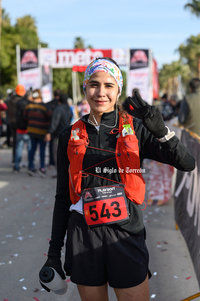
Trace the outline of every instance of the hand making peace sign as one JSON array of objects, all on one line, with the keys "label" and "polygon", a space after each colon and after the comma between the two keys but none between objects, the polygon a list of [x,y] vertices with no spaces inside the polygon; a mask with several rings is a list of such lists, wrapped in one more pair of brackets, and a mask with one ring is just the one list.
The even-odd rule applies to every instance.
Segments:
[{"label": "hand making peace sign", "polygon": [[144,101],[141,97],[138,91],[135,91],[135,98],[137,99],[138,103],[136,103],[131,97],[127,97],[130,103],[137,112],[141,115],[143,122],[144,126],[157,138],[161,138],[165,136],[168,132],[168,130],[165,126],[162,115],[161,114],[159,110],[155,106],[151,106]]}]

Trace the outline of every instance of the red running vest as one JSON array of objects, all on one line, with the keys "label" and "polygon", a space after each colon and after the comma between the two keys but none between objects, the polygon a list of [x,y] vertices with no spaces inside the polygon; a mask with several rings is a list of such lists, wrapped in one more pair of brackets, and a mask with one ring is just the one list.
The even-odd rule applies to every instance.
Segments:
[{"label": "red running vest", "polygon": [[[120,172],[121,182],[124,186],[125,193],[128,198],[132,201],[137,204],[142,204],[144,200],[145,192],[145,182],[141,174],[139,153],[138,140],[135,134],[133,126],[133,117],[127,114],[128,115],[123,116],[119,112],[119,133],[116,145],[115,156],[118,168]],[[88,145],[89,148],[89,141],[85,123],[79,119],[77,122],[73,124],[70,137],[68,144],[67,153],[70,162],[69,169],[69,184],[70,198],[72,203],[75,204],[79,201],[81,194],[81,186],[83,173],[86,174],[88,172],[83,170],[83,159]],[[123,136],[122,132],[127,124],[132,130],[132,134],[128,134]]]}]

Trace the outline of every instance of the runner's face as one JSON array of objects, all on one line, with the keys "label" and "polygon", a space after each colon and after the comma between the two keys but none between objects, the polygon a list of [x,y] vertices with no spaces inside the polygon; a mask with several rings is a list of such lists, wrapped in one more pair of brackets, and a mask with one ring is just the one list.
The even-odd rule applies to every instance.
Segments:
[{"label": "runner's face", "polygon": [[95,72],[91,77],[86,87],[86,92],[87,100],[93,112],[93,114],[97,115],[101,115],[105,112],[110,112],[114,110],[114,109],[118,94],[118,87],[117,83],[113,77],[107,73],[105,72]]}]

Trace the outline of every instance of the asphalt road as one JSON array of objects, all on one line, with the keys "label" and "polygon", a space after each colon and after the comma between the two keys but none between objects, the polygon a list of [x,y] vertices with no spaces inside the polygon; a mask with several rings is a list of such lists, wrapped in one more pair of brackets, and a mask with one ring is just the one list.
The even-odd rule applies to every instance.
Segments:
[{"label": "asphalt road", "polygon": [[[67,278],[69,290],[64,296],[58,296],[51,292],[49,294],[41,288],[38,279],[38,274],[40,269],[46,260],[46,254],[50,237],[51,225],[56,183],[56,179],[51,178],[56,172],[52,169],[47,169],[47,174],[46,178],[42,178],[38,175],[31,177],[27,174],[27,168],[23,167],[19,175],[12,172],[11,155],[11,149],[0,149],[0,301],[29,301],[33,300],[40,301],[80,301],[76,286]],[[199,288],[191,260],[184,240],[179,230],[175,230],[173,200],[171,200],[163,206],[149,206],[143,211],[147,234],[147,243],[150,255],[150,269],[153,276],[149,282],[150,290],[150,300],[154,299],[158,301],[179,301],[199,292]],[[110,301],[116,300],[113,290],[109,289]],[[26,162],[26,152],[24,149],[23,156],[23,162]],[[36,162],[39,159],[37,154]],[[200,297],[194,300],[200,300]]]}]

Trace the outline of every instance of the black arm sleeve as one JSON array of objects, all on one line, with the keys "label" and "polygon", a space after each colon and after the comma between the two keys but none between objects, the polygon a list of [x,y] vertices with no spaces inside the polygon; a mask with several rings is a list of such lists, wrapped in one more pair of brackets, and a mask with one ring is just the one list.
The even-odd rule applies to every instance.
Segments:
[{"label": "black arm sleeve", "polygon": [[139,142],[140,155],[141,161],[146,158],[150,159],[173,166],[178,169],[182,171],[192,171],[195,167],[195,158],[191,155],[189,151],[181,142],[176,136],[172,137],[168,142],[161,143],[144,127],[141,121],[136,120],[135,122],[134,120],[135,132]]},{"label": "black arm sleeve", "polygon": [[70,136],[71,128],[67,128],[69,129],[63,131],[59,136],[58,148],[57,155],[57,184],[54,209],[53,216],[52,231],[50,245],[48,255],[51,256],[60,256],[61,250],[64,243],[64,239],[66,232],[70,215],[69,208],[71,204],[69,193],[69,177],[68,173],[69,161],[67,155],[67,149],[68,141]]}]

